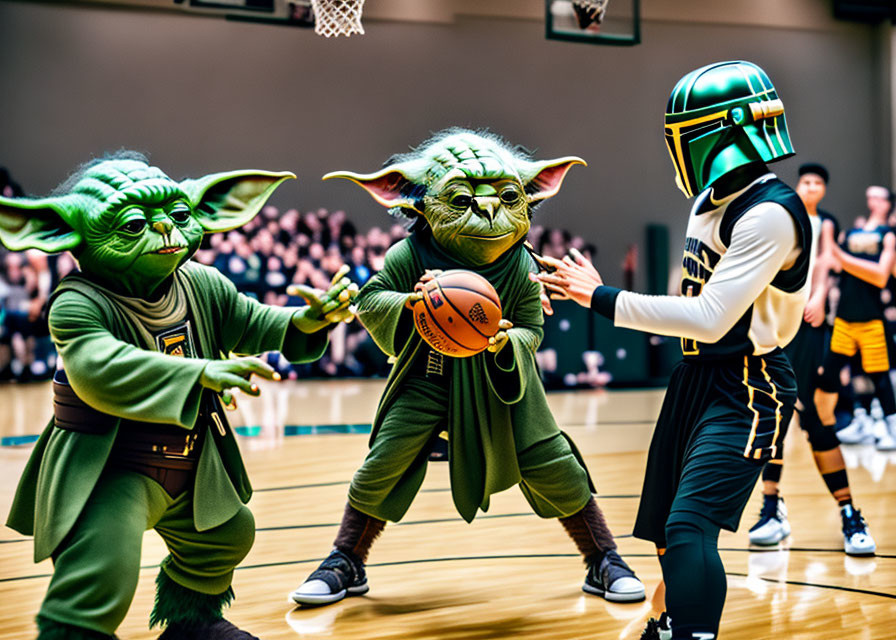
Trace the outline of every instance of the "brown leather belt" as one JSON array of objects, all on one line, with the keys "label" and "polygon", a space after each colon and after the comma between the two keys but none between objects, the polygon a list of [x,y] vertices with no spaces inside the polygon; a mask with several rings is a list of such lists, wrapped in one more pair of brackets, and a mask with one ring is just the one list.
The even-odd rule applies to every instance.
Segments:
[{"label": "brown leather belt", "polygon": [[[158,482],[171,497],[175,497],[190,487],[195,474],[204,430],[199,428],[188,430],[172,425],[122,419],[108,461],[110,467],[137,472]],[[61,429],[84,433],[101,434],[107,432],[119,419],[90,407],[79,398],[69,384],[63,371],[59,371],[53,380],[55,426]]]},{"label": "brown leather belt", "polygon": [[54,416],[55,426],[61,429],[83,433],[102,434],[106,433],[115,425],[117,418],[94,409],[85,404],[75,393],[69,383],[64,371],[56,371],[52,384],[54,395]]}]

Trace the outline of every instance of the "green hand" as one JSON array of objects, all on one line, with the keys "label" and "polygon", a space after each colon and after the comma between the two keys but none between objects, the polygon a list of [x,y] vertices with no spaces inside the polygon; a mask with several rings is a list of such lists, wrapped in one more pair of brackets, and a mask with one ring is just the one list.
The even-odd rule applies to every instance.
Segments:
[{"label": "green hand", "polygon": [[344,275],[349,271],[349,266],[343,265],[333,277],[330,288],[326,292],[303,285],[291,285],[287,290],[288,294],[302,297],[309,304],[295,313],[292,319],[295,326],[304,333],[314,333],[332,323],[349,322],[354,318],[354,310],[352,304],[358,293],[358,286]]},{"label": "green hand", "polygon": [[238,388],[252,396],[257,396],[261,393],[259,387],[249,380],[253,373],[269,380],[280,381],[280,376],[270,365],[256,357],[241,357],[227,360],[211,360],[203,369],[199,382],[201,386],[208,388],[221,394],[222,402],[229,408],[236,408],[236,404],[232,393],[229,389]]},{"label": "green hand", "polygon": [[509,335],[507,334],[507,330],[512,328],[513,324],[509,320],[501,319],[498,324],[499,330],[493,337],[489,338],[489,345],[486,350],[496,354],[502,350],[509,340]]}]

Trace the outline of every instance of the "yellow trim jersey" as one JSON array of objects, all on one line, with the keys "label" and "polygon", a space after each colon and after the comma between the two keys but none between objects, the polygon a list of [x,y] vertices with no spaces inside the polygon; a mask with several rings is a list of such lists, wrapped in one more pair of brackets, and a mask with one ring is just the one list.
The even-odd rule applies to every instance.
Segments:
[{"label": "yellow trim jersey", "polygon": [[809,292],[811,270],[817,237],[805,208],[795,192],[769,172],[741,190],[720,201],[713,200],[711,187],[697,197],[690,215],[682,263],[681,297],[644,295],[626,291],[619,292],[615,300],[614,321],[617,326],[682,338],[682,348],[685,358],[720,358],[766,354],[786,345],[798,331]]}]

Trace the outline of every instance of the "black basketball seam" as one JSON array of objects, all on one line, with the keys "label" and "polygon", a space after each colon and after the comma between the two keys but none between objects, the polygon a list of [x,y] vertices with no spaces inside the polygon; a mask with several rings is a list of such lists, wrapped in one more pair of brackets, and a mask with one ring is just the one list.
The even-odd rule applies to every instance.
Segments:
[{"label": "black basketball seam", "polygon": [[[451,284],[449,287],[468,291],[482,295],[490,300],[500,308],[503,308],[499,299],[494,299],[489,295],[477,290],[462,286]],[[481,278],[494,290],[494,286],[484,277],[471,271],[468,272],[464,270],[451,270],[462,274],[471,273]],[[436,281],[449,273],[448,271],[435,278]]]},{"label": "black basketball seam", "polygon": [[[444,291],[441,285],[437,281],[437,285],[446,303],[451,306],[464,321],[467,324],[472,328],[480,335],[485,338],[489,338],[494,337],[485,334],[469,321],[463,312],[454,305]],[[473,290],[452,286],[451,289],[456,289],[463,290],[475,293],[480,293]],[[489,299],[488,296],[482,296]]]},{"label": "black basketball seam", "polygon": [[470,287],[459,286],[461,285],[449,284],[446,288],[462,290],[478,294],[482,296],[487,299],[500,308],[502,308],[500,300],[496,300],[489,295],[479,290],[468,288]]},{"label": "black basketball seam", "polygon": [[445,337],[461,347],[469,351],[475,351],[475,349],[469,347],[457,340],[449,334],[435,318],[434,309],[429,306],[429,292],[426,293],[423,298],[424,305],[429,312],[429,316],[432,321]]}]

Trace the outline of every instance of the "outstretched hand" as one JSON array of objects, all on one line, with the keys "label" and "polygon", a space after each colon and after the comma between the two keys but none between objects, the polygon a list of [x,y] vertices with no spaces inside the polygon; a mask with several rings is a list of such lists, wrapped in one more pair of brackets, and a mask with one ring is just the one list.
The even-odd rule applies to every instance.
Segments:
[{"label": "outstretched hand", "polygon": [[591,299],[595,289],[603,284],[601,276],[590,262],[576,249],[572,248],[569,255],[560,260],[545,256],[541,257],[542,264],[554,270],[550,273],[542,272],[528,276],[532,281],[541,283],[549,293],[551,299],[557,300],[570,299],[585,307],[590,307]]},{"label": "outstretched hand", "polygon": [[249,380],[253,374],[271,380],[278,381],[282,378],[270,365],[256,357],[241,357],[227,360],[213,360],[207,363],[202,372],[199,381],[200,385],[219,393],[225,406],[229,409],[236,409],[236,402],[230,389],[237,388],[252,396],[257,396],[261,393],[259,387]]},{"label": "outstretched hand", "polygon": [[302,297],[308,305],[295,313],[292,319],[295,326],[304,333],[314,333],[332,323],[349,322],[354,318],[354,309],[352,304],[358,293],[358,286],[345,276],[349,270],[348,265],[343,265],[334,276],[329,289],[325,292],[305,285],[291,285],[286,289],[289,295]]}]

